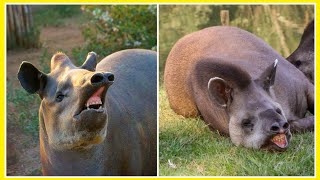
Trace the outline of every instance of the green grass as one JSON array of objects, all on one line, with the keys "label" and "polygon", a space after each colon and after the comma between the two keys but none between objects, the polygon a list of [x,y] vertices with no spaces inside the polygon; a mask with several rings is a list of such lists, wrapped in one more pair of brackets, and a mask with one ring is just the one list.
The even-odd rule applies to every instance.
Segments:
[{"label": "green grass", "polygon": [[[259,150],[249,149],[242,147],[237,147],[233,145],[229,137],[220,136],[218,132],[211,132],[206,126],[200,118],[185,118],[176,114],[171,110],[163,87],[161,87],[159,96],[160,102],[160,132],[159,136],[160,158],[160,175],[163,176],[251,176],[314,176],[314,136],[313,132],[301,134],[294,134],[289,149],[282,153],[275,153]],[[173,168],[168,165],[168,159],[177,166]]]},{"label": "green grass", "polygon": [[40,98],[37,97],[37,95],[31,95],[26,92],[21,86],[14,88],[11,81],[9,81],[7,85],[7,104],[8,108],[7,109],[8,113],[7,114],[7,120],[8,126],[21,128],[24,132],[30,134],[34,137],[38,137],[38,107],[40,102]]}]

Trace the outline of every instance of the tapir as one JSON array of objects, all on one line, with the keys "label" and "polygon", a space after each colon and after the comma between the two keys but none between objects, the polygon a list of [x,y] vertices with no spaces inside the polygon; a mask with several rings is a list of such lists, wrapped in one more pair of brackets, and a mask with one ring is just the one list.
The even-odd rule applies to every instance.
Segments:
[{"label": "tapir", "polygon": [[149,50],[134,49],[119,51],[106,57],[97,64],[96,59],[96,53],[90,52],[82,66],[76,67],[64,53],[57,53],[52,57],[50,74],[43,73],[29,62],[22,62],[18,74],[18,78],[23,88],[30,93],[37,93],[41,99],[39,111],[40,152],[43,175],[98,175],[102,176],[109,175],[156,175],[157,169],[157,96],[156,53]]},{"label": "tapir", "polygon": [[307,26],[304,31],[297,49],[286,59],[290,62],[303,72],[312,83],[314,84],[314,20],[312,20]]},{"label": "tapir", "polygon": [[264,149],[272,151],[285,151],[289,145],[292,136],[291,130],[298,131],[313,130],[314,124],[314,116],[305,116],[307,111],[314,112],[314,85],[308,81],[305,75],[262,40],[249,32],[235,27],[227,26],[216,26],[207,28],[187,35],[176,42],[169,54],[166,61],[164,76],[164,83],[170,106],[178,114],[188,117],[201,116],[210,129],[229,136],[234,145],[257,149]]}]

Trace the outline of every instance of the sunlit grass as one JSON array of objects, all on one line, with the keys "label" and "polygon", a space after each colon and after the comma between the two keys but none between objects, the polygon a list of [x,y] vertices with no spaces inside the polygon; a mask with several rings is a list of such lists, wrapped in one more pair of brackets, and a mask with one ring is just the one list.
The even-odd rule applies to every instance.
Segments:
[{"label": "sunlit grass", "polygon": [[[170,175],[177,176],[229,176],[314,176],[314,136],[313,132],[301,134],[294,134],[290,148],[283,153],[272,153],[264,151],[244,148],[233,145],[229,137],[220,136],[218,132],[211,132],[206,126],[200,118],[185,118],[174,113],[169,106],[168,100],[163,87],[161,87],[159,99],[160,101],[160,132],[159,136],[160,158],[160,176],[166,176]],[[175,165],[168,166],[168,159]]]}]

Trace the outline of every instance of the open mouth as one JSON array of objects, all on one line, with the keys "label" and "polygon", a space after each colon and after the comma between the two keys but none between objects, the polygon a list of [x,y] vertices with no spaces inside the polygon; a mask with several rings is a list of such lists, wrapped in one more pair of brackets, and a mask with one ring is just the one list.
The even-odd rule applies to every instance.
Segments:
[{"label": "open mouth", "polygon": [[271,138],[271,142],[277,146],[278,147],[282,149],[287,148],[288,144],[288,142],[286,134],[282,133],[278,133],[280,134],[277,134]]},{"label": "open mouth", "polygon": [[95,110],[100,111],[102,110],[103,112],[103,106],[102,99],[101,95],[102,95],[105,88],[106,87],[100,87],[87,101],[85,104],[85,108],[82,110]]},{"label": "open mouth", "polygon": [[[89,113],[104,113],[105,111],[104,104],[103,104],[105,96],[104,98],[104,96],[106,92],[106,87],[102,86],[97,90],[90,96],[89,96],[87,100],[83,102],[83,107],[79,109],[78,113],[74,116],[76,119],[80,119],[82,114],[83,115]],[[85,97],[84,99],[86,99]]]},{"label": "open mouth", "polygon": [[291,133],[285,132],[287,133],[280,133],[273,135],[267,139],[265,143],[261,147],[261,149],[264,149],[273,152],[282,152],[286,150],[288,148],[291,137]]}]

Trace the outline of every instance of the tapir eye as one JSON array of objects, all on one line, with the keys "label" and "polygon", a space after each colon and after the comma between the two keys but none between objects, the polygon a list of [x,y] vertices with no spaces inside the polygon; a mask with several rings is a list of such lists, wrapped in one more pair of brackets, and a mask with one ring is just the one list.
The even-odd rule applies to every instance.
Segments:
[{"label": "tapir eye", "polygon": [[244,119],[242,122],[242,126],[245,128],[253,128],[254,125],[250,119]]},{"label": "tapir eye", "polygon": [[281,115],[282,115],[282,113],[280,109],[278,108],[277,107],[276,112]]},{"label": "tapir eye", "polygon": [[59,102],[61,102],[63,100],[64,96],[63,94],[59,93],[58,93],[56,97],[56,101]]}]

